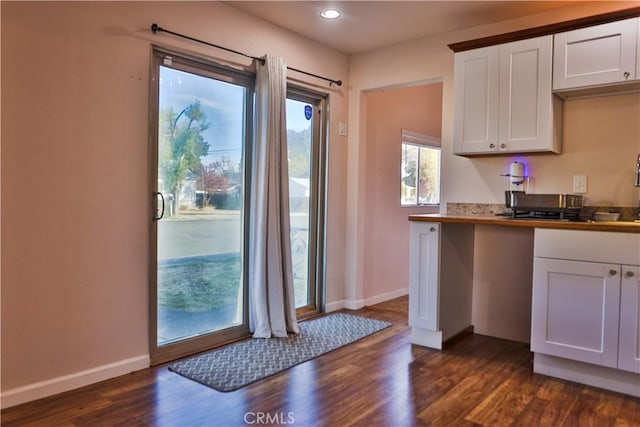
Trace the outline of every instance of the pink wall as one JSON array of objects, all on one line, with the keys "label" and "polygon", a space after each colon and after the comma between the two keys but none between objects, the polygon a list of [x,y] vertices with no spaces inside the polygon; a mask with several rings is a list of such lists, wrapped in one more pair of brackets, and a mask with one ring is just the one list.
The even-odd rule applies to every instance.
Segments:
[{"label": "pink wall", "polygon": [[395,295],[407,291],[408,287],[409,259],[409,223],[407,219],[408,214],[438,212],[438,207],[400,207],[401,128],[440,138],[442,118],[442,82],[424,85],[375,91],[366,94],[367,123],[366,128],[366,192],[364,196],[366,201],[364,257],[364,299],[377,298],[389,294]]},{"label": "pink wall", "polygon": [[154,23],[257,56],[267,52],[284,57],[290,66],[345,80],[344,87],[330,89],[325,83],[311,80],[307,85],[330,94],[329,172],[327,301],[343,300],[344,272],[345,137],[338,136],[338,121],[346,122],[348,75],[347,56],[266,23],[218,2],[85,2],[51,3],[2,2],[2,301],[2,405],[100,379],[114,373],[113,363],[124,369],[148,361],[148,298],[151,183],[149,177],[149,79],[152,42],[214,58],[240,58],[164,35],[154,36],[148,28]]}]

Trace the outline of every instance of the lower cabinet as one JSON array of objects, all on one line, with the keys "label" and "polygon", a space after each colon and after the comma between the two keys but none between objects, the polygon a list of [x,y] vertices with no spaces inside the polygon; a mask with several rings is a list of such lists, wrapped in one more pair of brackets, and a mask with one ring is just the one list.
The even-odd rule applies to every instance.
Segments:
[{"label": "lower cabinet", "polygon": [[618,368],[630,372],[640,373],[640,267],[623,266],[621,280],[620,323],[620,333],[618,363]]},{"label": "lower cabinet", "polygon": [[440,223],[412,222],[410,237],[410,263],[409,280],[410,284],[409,319],[409,326],[434,331],[439,331],[439,319],[438,315],[439,303],[439,273],[440,251]]},{"label": "lower cabinet", "polygon": [[[621,320],[621,271],[632,272],[629,268],[611,264],[572,261],[556,259],[534,258],[534,271],[531,351],[614,368],[618,367],[619,351],[619,343],[626,342],[630,344],[633,338],[637,338],[637,313],[635,329],[636,337],[619,335]],[[625,308],[633,310],[634,306]]]},{"label": "lower cabinet", "polygon": [[410,228],[409,293],[409,323],[412,343],[436,349],[442,349],[443,342],[471,327],[471,307],[473,280],[473,256],[474,238],[473,225],[465,224],[445,224],[432,222],[411,221]]},{"label": "lower cabinet", "polygon": [[[534,256],[531,349],[541,361],[539,370],[534,360],[534,371],[552,375],[561,371],[565,378],[607,388],[612,382],[611,377],[615,375],[621,384],[631,384],[631,389],[622,388],[616,389],[636,395],[640,394],[640,376],[622,377],[622,372],[640,374],[640,265],[640,236],[633,234],[560,230],[536,230]],[[616,370],[597,371],[596,365]],[[571,361],[582,362],[590,365],[568,365]],[[558,357],[557,362],[547,356]]]}]

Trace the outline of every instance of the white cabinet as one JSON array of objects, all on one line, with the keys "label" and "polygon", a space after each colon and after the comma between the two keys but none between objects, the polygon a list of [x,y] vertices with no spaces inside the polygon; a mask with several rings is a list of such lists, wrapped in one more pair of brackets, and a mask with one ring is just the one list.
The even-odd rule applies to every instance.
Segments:
[{"label": "white cabinet", "polygon": [[640,373],[640,268],[633,266],[622,266],[621,289],[620,314],[620,340],[619,345],[618,368],[628,371]]},{"label": "white cabinet", "polygon": [[439,285],[439,273],[440,223],[412,222],[410,234],[410,281],[409,326],[435,331],[438,331]]},{"label": "white cabinet", "polygon": [[456,53],[454,57],[454,150],[456,154],[496,152],[498,148],[499,86],[499,49],[496,45],[490,47],[477,49]]},{"label": "white cabinet", "polygon": [[583,28],[554,35],[553,72],[553,90],[562,90],[624,82],[638,79],[640,75],[636,69],[637,60],[638,26],[639,17]]},{"label": "white cabinet", "polygon": [[411,329],[411,340],[415,344],[437,349],[442,349],[443,342],[471,327],[471,312],[474,235],[473,226],[466,224],[444,224],[433,222],[412,221],[410,225],[409,296],[409,325]]},{"label": "white cabinet", "polygon": [[636,54],[636,80],[640,80],[640,18],[637,18],[637,32],[636,43],[637,47]]},{"label": "white cabinet", "polygon": [[559,153],[560,115],[554,119],[554,101],[558,110],[559,101],[553,97],[551,87],[552,36],[544,36],[505,44],[455,53],[454,61],[454,152],[461,155],[550,151]]},{"label": "white cabinet", "polygon": [[534,352],[636,373],[640,373],[640,294],[639,290],[640,236],[636,234],[561,230],[537,230],[535,235],[531,348]]},{"label": "white cabinet", "polygon": [[534,270],[531,351],[616,368],[618,361],[618,341],[620,290],[620,265],[594,263],[542,258],[536,257],[534,261]]}]

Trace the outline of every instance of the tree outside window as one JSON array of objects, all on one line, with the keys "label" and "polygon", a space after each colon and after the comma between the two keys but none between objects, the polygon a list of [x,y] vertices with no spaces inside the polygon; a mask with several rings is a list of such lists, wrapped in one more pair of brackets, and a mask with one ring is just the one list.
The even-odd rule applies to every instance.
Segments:
[{"label": "tree outside window", "polygon": [[426,136],[403,130],[401,173],[401,206],[427,205],[438,204],[440,197],[440,147],[432,145],[437,141],[439,145],[439,140]]}]

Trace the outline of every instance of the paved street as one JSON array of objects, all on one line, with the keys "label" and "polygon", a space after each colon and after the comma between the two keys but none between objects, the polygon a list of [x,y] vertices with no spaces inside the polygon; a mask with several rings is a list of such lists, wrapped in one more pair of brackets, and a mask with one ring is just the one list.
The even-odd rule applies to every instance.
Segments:
[{"label": "paved street", "polygon": [[183,219],[164,219],[158,222],[158,259],[162,259],[223,253],[239,252],[241,247],[241,218],[238,214],[221,216],[214,215]]},{"label": "paved street", "polygon": [[[241,215],[239,211],[218,211],[211,213],[185,215],[177,219],[166,218],[158,221],[158,259],[162,259],[236,252],[240,251],[242,239]],[[308,219],[307,215],[292,214],[292,227],[301,227],[306,228]]]}]

